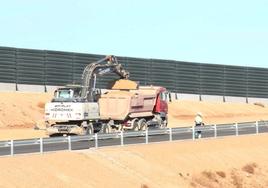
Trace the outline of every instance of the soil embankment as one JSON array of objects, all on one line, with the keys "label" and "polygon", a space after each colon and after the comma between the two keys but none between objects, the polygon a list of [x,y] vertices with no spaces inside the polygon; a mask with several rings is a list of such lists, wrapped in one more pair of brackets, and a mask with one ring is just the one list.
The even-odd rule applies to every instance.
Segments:
[{"label": "soil embankment", "polygon": [[218,124],[240,122],[255,121],[264,120],[268,120],[268,109],[267,105],[258,105],[242,103],[235,103],[211,102],[201,101],[203,102],[193,101],[182,100],[180,101],[175,101],[169,104],[169,126],[171,127],[188,126],[192,126],[194,123],[194,119],[197,112],[201,112],[204,117],[203,117],[205,124]]},{"label": "soil embankment", "polygon": [[[45,131],[34,131],[33,129],[36,125],[41,128],[44,128],[44,106],[46,102],[50,101],[52,97],[52,93],[45,93],[1,92],[0,95],[0,140],[11,139],[17,139],[39,137],[45,137]],[[176,101],[169,104],[169,127],[192,126],[196,112],[202,112],[204,116],[204,122],[207,124],[212,124],[240,122],[247,121],[268,120],[268,106],[261,106],[250,104],[231,103],[209,102],[185,101]]]},{"label": "soil embankment", "polygon": [[236,137],[232,137],[221,139],[178,142],[122,147],[106,148],[95,150],[87,150],[75,152],[63,152],[38,155],[8,157],[0,159],[0,165],[3,170],[0,171],[0,187],[6,188],[17,187],[21,188],[32,187],[37,187],[41,188],[50,187],[72,187],[91,188],[111,187],[124,188],[122,187],[134,188],[187,187],[218,188],[222,187],[237,188],[268,187],[268,162],[267,158],[268,150],[268,134],[262,135]]},{"label": "soil embankment", "polygon": [[0,140],[17,139],[24,139],[31,138],[46,137],[45,130],[35,130],[33,129],[36,125],[41,128],[44,128],[44,107],[46,102],[50,101],[52,97],[52,93],[45,93],[23,92],[0,92]]},{"label": "soil embankment", "polygon": [[0,92],[0,128],[33,128],[36,124],[41,124],[44,118],[44,107],[46,102],[50,101],[52,97],[52,93],[35,93],[31,92],[27,93],[19,92]]}]

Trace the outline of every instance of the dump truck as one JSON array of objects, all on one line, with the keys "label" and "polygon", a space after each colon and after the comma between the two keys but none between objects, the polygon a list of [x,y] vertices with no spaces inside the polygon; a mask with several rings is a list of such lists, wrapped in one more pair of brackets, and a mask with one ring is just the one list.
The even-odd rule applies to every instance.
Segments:
[{"label": "dump truck", "polygon": [[[63,87],[56,90],[54,94],[54,97],[51,102],[45,105],[45,116],[48,135],[69,135],[73,134],[78,135],[92,134],[97,132],[108,133],[116,131],[124,131],[131,130],[135,131],[140,130],[144,130],[149,127],[155,127],[164,128],[167,124],[167,103],[164,99],[166,95],[166,89],[162,87],[150,86],[141,86],[136,82],[128,80],[129,74],[118,62],[115,56],[108,56],[94,63],[88,65],[83,72],[82,77],[82,85],[75,86],[75,85]],[[101,76],[110,73],[116,73],[120,78],[114,82],[111,83],[109,88],[104,88],[106,89],[103,94],[101,90],[96,88],[96,80],[97,76]]]},{"label": "dump truck", "polygon": [[162,87],[150,86],[137,86],[136,89],[113,89],[104,94],[100,96],[99,102],[100,118],[103,125],[102,128],[102,132],[107,133],[113,132],[114,130],[118,130],[122,131],[131,130],[136,131],[141,130],[145,130],[150,127],[163,128],[167,127],[167,121],[168,107],[167,103],[165,99],[167,93],[166,89]]}]

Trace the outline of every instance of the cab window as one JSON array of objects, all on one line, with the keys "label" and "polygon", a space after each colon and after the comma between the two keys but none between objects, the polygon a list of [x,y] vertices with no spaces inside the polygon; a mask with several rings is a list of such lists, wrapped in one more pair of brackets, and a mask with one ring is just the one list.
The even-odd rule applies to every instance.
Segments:
[{"label": "cab window", "polygon": [[161,101],[166,101],[166,97],[167,99],[166,94],[165,92],[162,92],[161,91],[160,96]]},{"label": "cab window", "polygon": [[63,98],[67,99],[68,98],[72,98],[72,94],[71,90],[60,90],[58,91],[59,95],[58,93],[58,98]]},{"label": "cab window", "polygon": [[81,96],[81,90],[79,89],[75,89],[73,95],[74,98],[77,98]]}]

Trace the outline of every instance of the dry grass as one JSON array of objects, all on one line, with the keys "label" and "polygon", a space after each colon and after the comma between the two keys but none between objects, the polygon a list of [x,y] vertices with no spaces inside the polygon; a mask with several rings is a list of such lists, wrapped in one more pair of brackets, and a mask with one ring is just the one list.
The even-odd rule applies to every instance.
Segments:
[{"label": "dry grass", "polygon": [[201,176],[197,176],[199,177],[193,177],[191,182],[190,183],[191,186],[196,187],[203,187],[212,188],[214,187],[212,182],[211,182],[205,178]]},{"label": "dry grass", "polygon": [[214,188],[219,186],[219,180],[218,182],[217,177],[215,173],[208,171],[203,171],[201,174],[193,176],[192,179],[191,183],[190,181],[190,186],[194,187],[198,187],[202,186],[200,187]]},{"label": "dry grass", "polygon": [[141,188],[149,188],[149,186],[145,184],[143,184],[142,183]]},{"label": "dry grass", "polygon": [[222,178],[225,178],[226,177],[226,173],[222,171],[217,171],[216,174]]},{"label": "dry grass", "polygon": [[203,170],[202,175],[211,181],[218,182],[217,178],[215,174],[215,173],[208,171],[204,171]]},{"label": "dry grass", "polygon": [[232,171],[231,176],[232,184],[237,188],[242,188],[243,186],[243,180],[240,176],[235,173],[235,171]]},{"label": "dry grass", "polygon": [[257,164],[255,163],[251,163],[249,164],[248,164],[242,167],[242,170],[250,174],[254,174],[255,173],[255,169],[257,166]]},{"label": "dry grass", "polygon": [[[261,183],[256,181],[256,177],[262,175],[258,173],[255,172],[258,167],[256,163],[249,163],[238,169],[234,168],[227,171],[226,172],[222,171],[203,171],[197,174],[193,175],[191,180],[189,183],[189,187],[198,187],[215,188],[228,187],[232,188],[255,187],[268,187],[263,185],[265,185],[265,183]],[[255,177],[253,178],[245,178],[250,176],[244,176],[244,172],[253,175],[249,177]]]},{"label": "dry grass", "polygon": [[262,107],[266,107],[265,106],[264,104],[259,102],[255,102],[254,105]]}]

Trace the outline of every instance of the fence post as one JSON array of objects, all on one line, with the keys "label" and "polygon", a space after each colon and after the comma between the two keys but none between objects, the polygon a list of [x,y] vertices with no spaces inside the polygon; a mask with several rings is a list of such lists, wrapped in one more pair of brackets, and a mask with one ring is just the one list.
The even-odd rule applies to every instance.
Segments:
[{"label": "fence post", "polygon": [[215,123],[214,128],[214,136],[216,139],[217,135],[217,125]]},{"label": "fence post", "polygon": [[256,123],[256,134],[259,134],[259,125],[257,120]]},{"label": "fence post", "polygon": [[193,125],[192,130],[192,139],[195,140],[195,127]]},{"label": "fence post", "polygon": [[40,138],[39,143],[40,141],[40,153],[43,154],[43,138]]},{"label": "fence post", "polygon": [[145,140],[146,138],[146,144],[148,144],[148,127],[145,132],[146,136]]},{"label": "fence post", "polygon": [[169,128],[169,141],[172,141],[172,128]]},{"label": "fence post", "polygon": [[95,148],[98,148],[98,135],[99,134],[95,133]]},{"label": "fence post", "polygon": [[124,140],[122,139],[124,139],[123,135],[123,131],[122,130],[120,135],[121,137],[121,146],[125,145],[124,144]]},{"label": "fence post", "polygon": [[13,156],[14,156],[14,141],[12,139],[10,142],[10,155]]},{"label": "fence post", "polygon": [[236,132],[236,136],[238,136],[238,123],[235,123]]},{"label": "fence post", "polygon": [[72,150],[71,141],[71,136],[69,134],[68,139],[68,150],[71,151]]}]

